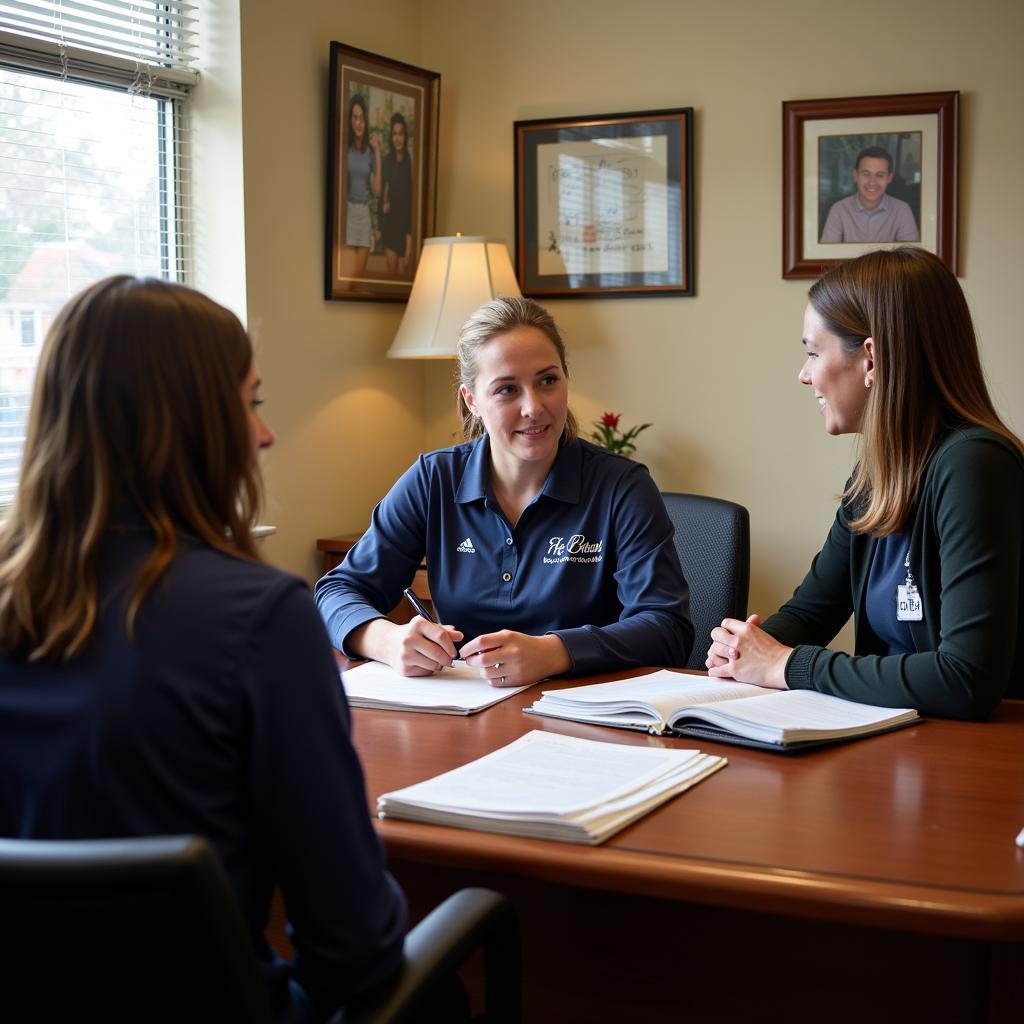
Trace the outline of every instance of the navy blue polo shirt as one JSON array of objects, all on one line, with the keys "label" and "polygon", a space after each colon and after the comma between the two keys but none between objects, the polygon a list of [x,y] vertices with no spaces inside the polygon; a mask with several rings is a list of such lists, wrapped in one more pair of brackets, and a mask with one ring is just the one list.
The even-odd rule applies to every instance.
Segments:
[{"label": "navy blue polo shirt", "polygon": [[319,580],[314,594],[334,645],[342,650],[351,631],[395,606],[425,556],[431,593],[439,619],[463,631],[466,640],[505,628],[531,635],[557,634],[571,656],[573,675],[639,665],[685,666],[694,638],[688,611],[688,591],[674,546],[673,528],[657,488],[645,467],[583,440],[562,447],[542,488],[512,528],[505,519],[490,484],[489,440],[485,438],[422,455],[375,508],[370,528],[340,565]]}]

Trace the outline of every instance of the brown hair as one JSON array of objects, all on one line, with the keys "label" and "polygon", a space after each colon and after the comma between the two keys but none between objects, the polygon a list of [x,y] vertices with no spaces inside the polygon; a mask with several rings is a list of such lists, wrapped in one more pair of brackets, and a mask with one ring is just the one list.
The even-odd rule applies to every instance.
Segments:
[{"label": "brown hair", "polygon": [[[564,374],[569,377],[564,342],[554,320],[548,311],[531,299],[519,297],[496,298],[479,307],[465,323],[460,333],[457,350],[457,384],[472,392],[479,370],[478,359],[480,349],[495,338],[520,326],[538,328],[552,343],[556,351]],[[458,410],[461,419],[464,439],[470,441],[480,438],[485,433],[480,419],[471,413],[459,392],[457,396]],[[561,444],[573,443],[578,437],[578,425],[572,410],[567,410],[566,420],[560,440]]]},{"label": "brown hair", "polygon": [[[355,93],[351,96],[348,108],[348,120],[346,126],[346,135],[348,148],[353,148],[360,152],[365,152],[367,148],[370,129],[366,98],[361,93]],[[356,144],[354,140],[354,134],[351,127],[352,115],[356,106],[359,106],[362,112],[364,121],[364,132],[360,144]]]},{"label": "brown hair", "polygon": [[862,451],[852,482],[843,496],[856,511],[851,530],[883,537],[904,528],[916,504],[925,468],[943,431],[957,419],[984,426],[1013,443],[1024,455],[1024,444],[1002,423],[993,406],[983,377],[971,315],[957,279],[938,257],[921,248],[903,247],[871,252],[831,269],[810,288],[809,301],[849,355],[858,351],[869,336],[874,342],[874,385],[868,395],[862,423]]},{"label": "brown hair", "polygon": [[174,559],[179,533],[186,533],[219,550],[258,560],[252,533],[262,490],[253,457],[250,425],[239,387],[251,370],[252,352],[248,337],[234,314],[190,288],[160,280],[117,276],[98,282],[69,301],[57,316],[44,343],[36,378],[19,486],[12,509],[0,533],[0,653],[38,659],[69,659],[82,652],[95,626],[98,604],[98,548],[113,511],[124,506],[138,511],[155,534],[155,546],[136,576],[128,605],[127,626],[130,635],[141,604]]},{"label": "brown hair", "polygon": [[885,149],[879,146],[870,146],[860,151],[856,159],[854,170],[859,170],[859,166],[862,161],[867,158],[883,159],[887,161],[888,173],[893,173],[893,162],[891,154]]}]

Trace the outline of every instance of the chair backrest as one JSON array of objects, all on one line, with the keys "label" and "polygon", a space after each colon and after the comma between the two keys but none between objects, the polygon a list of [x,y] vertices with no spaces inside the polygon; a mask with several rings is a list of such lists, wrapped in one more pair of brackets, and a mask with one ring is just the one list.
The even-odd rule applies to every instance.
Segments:
[{"label": "chair backrest", "polygon": [[3,916],[0,938],[0,1013],[5,1019],[40,1022],[94,1019],[109,1021],[239,1021],[272,1023],[267,989],[259,977],[252,943],[224,871],[211,847],[200,838],[186,836],[115,840],[63,841],[0,840],[0,906]]},{"label": "chair backrest", "polygon": [[749,537],[749,516],[746,508],[733,502],[701,495],[663,492],[662,496],[675,530],[675,546],[690,592],[690,612],[695,630],[694,646],[687,667],[704,670],[710,630],[727,617],[746,618],[749,592],[750,546]]}]

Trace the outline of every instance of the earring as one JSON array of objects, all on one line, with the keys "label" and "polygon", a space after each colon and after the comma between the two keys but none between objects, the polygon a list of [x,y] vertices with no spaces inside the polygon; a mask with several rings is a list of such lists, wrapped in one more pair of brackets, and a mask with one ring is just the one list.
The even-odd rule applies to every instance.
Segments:
[{"label": "earring", "polygon": [[864,381],[864,385],[866,389],[870,389],[872,387],[873,381],[870,376],[866,376]]}]

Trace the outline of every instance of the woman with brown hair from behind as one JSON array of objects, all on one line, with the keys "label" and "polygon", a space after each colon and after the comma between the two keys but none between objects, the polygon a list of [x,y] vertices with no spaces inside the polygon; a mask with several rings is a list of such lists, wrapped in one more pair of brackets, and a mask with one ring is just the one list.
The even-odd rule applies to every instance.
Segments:
[{"label": "woman with brown hair from behind", "polygon": [[[36,839],[71,839],[183,834],[204,835],[217,850],[235,890],[275,1007],[282,1020],[324,1016],[398,967],[405,926],[405,900],[386,871],[366,804],[361,769],[350,740],[348,710],[325,633],[304,581],[262,564],[252,534],[261,491],[257,456],[274,438],[259,414],[258,380],[249,339],[235,315],[184,285],[121,276],[96,283],[66,304],[47,336],[39,364],[18,493],[0,540],[0,836]],[[281,887],[294,930],[296,961],[287,965],[273,955],[262,935],[274,886]]]}]

